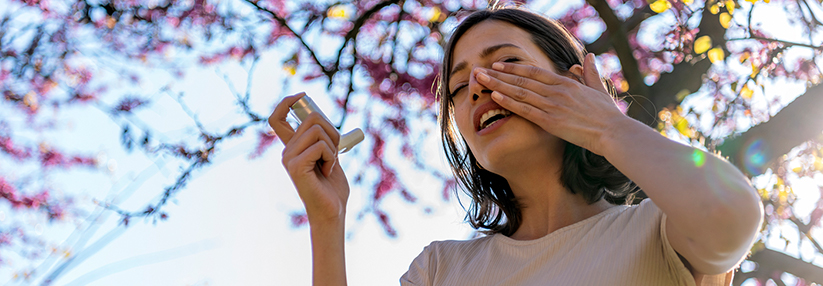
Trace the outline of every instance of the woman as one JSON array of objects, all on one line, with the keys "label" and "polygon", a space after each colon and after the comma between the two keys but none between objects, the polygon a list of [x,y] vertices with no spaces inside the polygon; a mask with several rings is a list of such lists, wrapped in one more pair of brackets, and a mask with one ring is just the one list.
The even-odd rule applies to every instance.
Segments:
[{"label": "woman", "polygon": [[[541,16],[520,9],[495,9],[472,13],[456,29],[446,47],[439,88],[442,136],[451,167],[472,200],[467,218],[472,225],[489,235],[468,241],[439,241],[427,246],[401,278],[402,285],[729,285],[733,268],[744,258],[761,224],[762,210],[759,199],[745,176],[725,160],[666,139],[653,130],[621,113],[599,78],[592,53],[584,57],[581,45],[562,26]],[[313,280],[316,285],[345,285],[344,220],[349,189],[341,167],[335,165],[338,136],[332,126],[319,117],[309,117],[295,132],[285,120],[286,113],[300,95],[284,98],[268,120],[285,145],[283,161],[304,203],[310,224],[313,254]],[[613,205],[631,197],[639,185],[650,198],[635,206]]]}]

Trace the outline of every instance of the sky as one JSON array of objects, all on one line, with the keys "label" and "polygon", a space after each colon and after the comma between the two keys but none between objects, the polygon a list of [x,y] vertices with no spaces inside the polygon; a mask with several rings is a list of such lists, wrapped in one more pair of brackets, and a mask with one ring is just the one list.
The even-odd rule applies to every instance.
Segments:
[{"label": "sky", "polygon": [[[250,129],[244,136],[226,143],[214,158],[214,163],[195,173],[189,185],[178,194],[167,209],[169,220],[154,224],[150,221],[135,220],[126,229],[118,225],[118,216],[102,211],[100,228],[88,241],[111,241],[56,281],[55,285],[309,285],[311,277],[309,234],[308,227],[291,227],[289,214],[302,209],[302,205],[280,161],[281,144],[276,144],[261,158],[249,160],[248,155],[254,150],[256,130],[263,130],[264,125]],[[367,184],[352,187],[347,224],[346,259],[350,285],[397,285],[399,278],[425,246],[435,240],[468,239],[474,232],[463,220],[464,212],[456,200],[442,201],[440,183],[429,178],[410,176],[403,179],[421,201],[410,205],[395,195],[385,198],[382,207],[390,211],[392,223],[398,230],[397,238],[388,237],[373,215],[357,220],[356,215],[372,193]],[[66,127],[64,131],[45,136],[73,149],[93,152],[101,163],[97,172],[82,171],[55,175],[49,182],[79,195],[80,203],[92,206],[94,200],[109,201],[116,197],[125,210],[139,210],[152,201],[177,177],[179,165],[175,160],[165,157],[148,158],[138,151],[129,154],[122,149],[119,140],[120,127],[101,110],[76,108],[62,111],[58,121]],[[183,91],[186,104],[209,129],[220,132],[238,120],[230,89],[224,77],[241,91],[245,88],[247,64],[227,63],[214,67],[189,69],[180,81],[161,71],[147,70],[148,79],[138,89],[152,95],[153,106],[137,113],[141,121],[158,128],[159,136],[178,138],[193,135],[191,120],[172,96]],[[322,84],[304,84],[294,79],[287,85],[282,85],[285,76],[280,65],[282,55],[270,50],[263,55],[255,70],[252,88],[252,104],[261,115],[283,96],[303,91],[313,96],[323,110],[335,110],[323,95],[326,91]],[[798,181],[795,191],[799,198],[798,211],[810,210],[819,196],[816,187],[823,184],[823,178]],[[788,253],[823,266],[823,256],[810,256],[810,245],[801,243],[786,249]],[[425,140],[418,147],[426,154],[437,154],[441,170],[446,170],[446,164],[438,140]],[[58,240],[71,238],[72,229],[64,227],[45,227],[41,236]],[[356,169],[361,165],[356,156],[340,155],[340,162],[344,169]],[[532,7],[562,10],[570,2],[537,1]],[[770,247],[781,249],[785,247],[782,239],[777,236],[768,239]],[[8,280],[12,273],[0,268],[0,284]],[[357,120],[349,120],[343,130],[356,128]],[[170,83],[172,92],[157,92]],[[89,63],[105,70],[107,63]],[[769,184],[766,175],[755,184]],[[785,236],[792,236],[792,230],[786,227]]]}]

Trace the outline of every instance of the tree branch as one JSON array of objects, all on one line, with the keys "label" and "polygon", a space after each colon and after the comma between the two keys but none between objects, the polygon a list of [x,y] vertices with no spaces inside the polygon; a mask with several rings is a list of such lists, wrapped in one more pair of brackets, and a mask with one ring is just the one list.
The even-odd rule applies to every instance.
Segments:
[{"label": "tree branch", "polygon": [[[622,24],[622,29],[625,31],[631,31],[637,28],[643,21],[656,14],[651,10],[649,5],[643,5],[643,7],[635,10],[630,18],[626,19]],[[606,52],[612,48],[612,43],[609,31],[607,30],[602,33],[598,39],[593,42],[586,45],[586,51],[597,54],[601,54]]]},{"label": "tree branch", "polygon": [[[333,69],[338,70],[340,62],[342,57],[342,53],[348,42],[351,41],[352,49],[352,55],[355,60],[353,65],[349,69],[350,74],[347,92],[342,106],[343,112],[340,121],[336,127],[340,129],[347,118],[348,113],[347,111],[350,98],[354,91],[353,80],[354,82],[354,65],[356,65],[357,51],[356,37],[363,24],[375,13],[390,5],[404,2],[401,0],[390,0],[377,4],[367,11],[362,14],[355,22],[352,29],[346,34],[342,45],[338,51],[337,60]],[[395,37],[399,31],[399,27],[401,23],[404,12],[403,7],[402,9],[403,4],[398,4],[400,9],[396,23],[397,27]],[[331,78],[328,86],[331,87]]]},{"label": "tree branch", "polygon": [[[823,268],[817,266],[813,264],[777,251],[769,249],[763,249],[756,252],[747,260],[752,261],[758,264],[758,269],[752,272],[766,274],[787,272],[805,280],[808,283],[812,282],[817,283],[823,283]],[[733,285],[740,285],[744,280],[753,276],[750,272],[739,275],[735,275]]]},{"label": "tree branch", "polygon": [[305,41],[302,36],[292,29],[288,24],[285,18],[282,18],[278,16],[272,11],[266,8],[262,7],[258,5],[257,1],[249,0],[244,0],[248,3],[255,7],[258,11],[264,12],[268,14],[276,21],[282,26],[286,28],[297,38],[310,54],[312,58],[321,69],[323,72],[329,79],[331,81],[334,74],[331,70],[326,68],[321,62],[316,55],[314,51]]},{"label": "tree branch", "polygon": [[[594,7],[605,24],[609,36],[609,40],[613,45],[614,50],[620,61],[623,75],[629,85],[629,93],[635,95],[649,96],[648,86],[644,82],[643,76],[640,72],[638,62],[634,57],[632,49],[628,41],[628,36],[623,23],[605,0],[587,0],[588,4]],[[646,100],[642,101],[636,100],[634,96],[628,97],[630,105],[628,115],[650,126],[652,126],[656,118],[656,112],[651,102]]]},{"label": "tree branch", "polygon": [[[810,24],[814,24],[819,26],[823,25],[814,13],[814,12],[811,7],[806,0],[798,0],[796,1],[799,7],[802,2],[807,9],[809,13],[813,23],[807,23]],[[804,15],[804,19],[805,17],[805,13]]]},{"label": "tree branch", "polygon": [[[336,71],[339,67],[343,51],[347,44],[351,39],[352,45],[356,45],[356,38],[361,28],[370,17],[374,14],[378,12],[387,6],[401,2],[401,0],[390,0],[388,1],[382,2],[375,5],[370,9],[366,11],[359,17],[354,21],[352,28],[344,37],[343,42],[337,53],[337,60],[334,66],[329,68]],[[399,16],[397,22],[399,26],[401,20]],[[401,10],[399,15],[402,15],[403,8],[401,4]]]},{"label": "tree branch", "polygon": [[808,140],[821,136],[823,129],[823,85],[818,85],[809,89],[785,107],[768,121],[755,126],[736,137],[726,140],[717,148],[723,156],[728,156],[730,161],[750,176],[762,174],[772,160],[787,153],[793,148]]}]

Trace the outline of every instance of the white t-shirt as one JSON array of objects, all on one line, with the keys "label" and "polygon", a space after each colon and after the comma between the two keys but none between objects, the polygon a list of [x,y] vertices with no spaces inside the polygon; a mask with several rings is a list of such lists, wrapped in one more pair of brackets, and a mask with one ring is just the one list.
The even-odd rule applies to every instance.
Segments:
[{"label": "white t-shirt", "polygon": [[[466,241],[434,241],[411,263],[409,270],[400,279],[401,285],[630,285],[672,285],[695,286],[695,280],[668,241],[665,228],[665,215],[651,200],[647,199],[634,206],[615,206],[584,220],[557,230],[539,239],[524,241],[515,240],[500,234],[486,236]],[[728,285],[731,281],[731,272],[725,274],[704,276],[699,286],[713,286]]]}]

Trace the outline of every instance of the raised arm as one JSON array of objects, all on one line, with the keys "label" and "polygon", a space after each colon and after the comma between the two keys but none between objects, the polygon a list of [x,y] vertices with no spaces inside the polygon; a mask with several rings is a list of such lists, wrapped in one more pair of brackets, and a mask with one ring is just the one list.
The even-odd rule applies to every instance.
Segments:
[{"label": "raised arm", "polygon": [[694,271],[704,274],[718,274],[728,271],[743,259],[753,242],[762,220],[762,206],[756,192],[747,179],[738,169],[724,159],[697,149],[671,141],[638,121],[628,119],[614,122],[615,126],[612,132],[604,136],[604,156],[617,168],[641,187],[644,191],[667,216],[667,235],[673,248],[688,261]]},{"label": "raised arm", "polygon": [[[615,115],[606,121],[611,125],[601,131],[596,149],[614,166],[641,187],[644,191],[667,216],[666,229],[670,244],[688,263],[693,273],[704,274],[718,274],[727,272],[741,261],[753,243],[762,221],[762,207],[759,197],[747,178],[733,165],[718,156],[670,140],[644,124],[626,116]],[[586,65],[584,75],[587,83],[597,81],[599,77],[594,64]]]},{"label": "raised arm", "polygon": [[714,155],[669,140],[647,126],[621,113],[603,86],[594,63],[594,55],[588,54],[583,66],[575,65],[568,70],[576,76],[564,76],[544,68],[523,64],[498,62],[493,64],[491,69],[475,68],[474,72],[478,81],[493,90],[492,98],[503,107],[533,122],[554,135],[605,157],[609,162],[643,189],[646,193],[667,216],[667,235],[673,248],[688,261],[693,270],[703,274],[719,274],[727,271],[743,258],[754,240],[762,219],[762,206],[756,193],[746,177],[730,163]]},{"label": "raised arm", "polygon": [[286,97],[277,106],[268,121],[285,146],[282,157],[282,163],[287,170],[306,209],[311,233],[312,256],[313,268],[312,275],[313,285],[346,285],[346,278],[344,240],[346,205],[349,194],[348,182],[342,169],[337,162],[337,150],[339,134],[331,124],[316,113],[311,114],[295,131],[286,120],[290,106],[305,94]]}]

